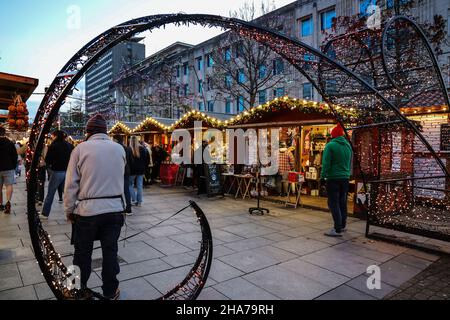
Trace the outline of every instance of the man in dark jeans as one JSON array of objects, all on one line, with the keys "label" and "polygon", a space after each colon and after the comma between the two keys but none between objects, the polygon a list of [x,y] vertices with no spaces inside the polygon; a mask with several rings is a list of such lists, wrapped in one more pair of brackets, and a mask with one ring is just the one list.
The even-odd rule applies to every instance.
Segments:
[{"label": "man in dark jeans", "polygon": [[129,188],[130,182],[130,169],[132,158],[132,153],[131,148],[125,145],[124,141],[122,136],[116,136],[114,140],[118,143],[124,148],[126,155],[126,162],[124,180],[124,193],[126,204],[126,209],[125,211],[126,215],[132,215],[132,206],[130,192]]},{"label": "man in dark jeans", "polygon": [[331,131],[332,140],[326,146],[323,154],[321,178],[326,181],[328,200],[328,205],[333,217],[335,227],[324,235],[334,237],[338,237],[342,236],[342,232],[346,232],[347,212],[347,199],[351,169],[352,149],[350,144],[345,137],[344,129],[339,124]]},{"label": "man in dark jeans", "polygon": [[[120,270],[117,258],[118,248],[118,241],[124,221],[124,213],[125,207],[123,198],[124,190],[124,180],[126,161],[125,149],[120,145],[110,140],[107,134],[106,122],[102,116],[97,115],[89,120],[86,128],[87,140],[76,147],[71,156],[66,177],[64,204],[66,217],[74,224],[72,238],[75,248],[73,263],[81,269],[81,289],[86,289],[91,270],[93,246],[95,240],[100,240],[103,260],[102,268],[103,294],[106,298],[114,300],[120,296],[119,283],[117,276]],[[89,298],[88,294],[77,298]],[[80,290],[81,294],[89,290]]]}]

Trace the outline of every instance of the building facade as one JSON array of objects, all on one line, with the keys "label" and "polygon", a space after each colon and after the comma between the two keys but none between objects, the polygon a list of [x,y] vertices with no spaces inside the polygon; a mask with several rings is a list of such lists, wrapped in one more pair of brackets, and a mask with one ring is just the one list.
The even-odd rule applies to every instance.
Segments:
[{"label": "building facade", "polygon": [[[176,43],[147,58],[133,67],[133,71],[114,83],[117,105],[137,106],[140,112],[132,114],[128,113],[127,121],[140,121],[147,115],[153,116],[178,118],[185,106],[202,111],[229,114],[236,114],[250,107],[247,92],[228,93],[217,89],[211,81],[218,70],[214,67],[214,54],[219,47],[223,56],[239,60],[239,45],[224,48],[223,41],[229,33],[225,33],[194,46]],[[368,5],[375,4],[382,10],[391,9],[395,0],[299,0],[269,13],[261,18],[276,19],[281,23],[271,27],[288,36],[295,38],[320,50],[332,32],[332,24],[335,17],[344,16],[367,15]],[[321,98],[317,91],[305,77],[277,55],[273,53],[266,62],[265,70],[269,69],[273,76],[267,87],[263,87],[258,90],[254,104],[261,104],[283,95],[311,100],[320,101]],[[446,22],[447,37],[442,46],[443,53],[438,57],[442,68],[450,63],[450,52],[449,41],[450,27],[448,21],[450,13],[450,2],[446,0],[403,0],[412,3],[411,14],[418,18],[419,22],[432,22],[435,15],[442,15]],[[236,74],[231,75],[229,80],[226,75],[223,81],[232,83],[246,80],[244,75],[240,73],[238,67]],[[122,88],[125,83],[135,83],[133,94],[124,95]],[[445,76],[447,86],[450,86],[450,76],[447,72]]]},{"label": "building facade", "polygon": [[115,100],[115,91],[112,86],[115,79],[127,68],[145,59],[145,45],[138,42],[143,38],[134,38],[129,41],[123,42],[119,44],[110,50],[98,60],[95,65],[90,68],[86,74],[86,109],[89,114],[99,112],[108,113],[113,108]]}]

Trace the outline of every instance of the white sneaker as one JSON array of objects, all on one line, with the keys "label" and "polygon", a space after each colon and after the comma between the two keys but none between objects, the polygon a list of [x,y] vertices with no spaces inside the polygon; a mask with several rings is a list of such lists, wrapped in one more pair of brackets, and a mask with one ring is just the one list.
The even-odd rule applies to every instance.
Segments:
[{"label": "white sneaker", "polygon": [[335,229],[334,228],[332,229],[328,232],[327,231],[324,235],[331,237],[342,237],[342,234],[341,233],[337,233]]},{"label": "white sneaker", "polygon": [[126,212],[125,215],[128,216],[132,216],[135,214],[132,212]]}]

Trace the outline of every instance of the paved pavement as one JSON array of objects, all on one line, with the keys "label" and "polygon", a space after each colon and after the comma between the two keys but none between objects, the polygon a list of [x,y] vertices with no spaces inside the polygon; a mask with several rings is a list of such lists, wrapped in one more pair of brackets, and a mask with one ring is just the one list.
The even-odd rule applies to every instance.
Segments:
[{"label": "paved pavement", "polygon": [[396,300],[450,300],[450,256],[445,256],[440,259],[427,268],[427,269],[405,283],[396,290],[387,296],[385,299]]},{"label": "paved pavement", "polygon": [[[210,276],[199,298],[209,300],[248,299],[380,299],[392,293],[424,270],[441,257],[400,246],[366,239],[364,235],[365,222],[350,217],[348,232],[341,238],[327,238],[322,233],[331,227],[330,214],[309,209],[286,209],[278,204],[263,203],[272,211],[268,216],[248,216],[248,207],[253,206],[253,201],[244,201],[227,198],[221,199],[198,198],[195,194],[184,189],[163,189],[155,186],[145,190],[144,207],[134,209],[135,215],[127,219],[127,229],[123,229],[122,235],[130,235],[140,230],[147,231],[121,245],[119,251],[121,262],[120,285],[123,299],[153,299],[160,296],[184,278],[198,254],[200,231],[193,212],[187,211],[152,229],[146,230],[185,206],[190,199],[194,199],[205,212],[212,228],[214,240],[214,257]],[[53,299],[52,294],[43,279],[31,251],[26,216],[24,182],[19,180],[14,198],[13,214],[9,216],[0,213],[0,299]],[[71,228],[64,219],[61,204],[55,201],[50,220],[44,223],[59,254],[70,254],[74,251],[69,241]],[[380,290],[369,290],[366,285],[368,275],[365,270],[372,265],[380,265],[382,285]],[[97,267],[91,277],[89,284],[93,289],[101,286],[100,271]],[[101,259],[101,251],[95,251],[93,259]],[[67,265],[71,264],[71,257],[63,259]],[[99,260],[94,260],[94,265],[99,266]]]}]

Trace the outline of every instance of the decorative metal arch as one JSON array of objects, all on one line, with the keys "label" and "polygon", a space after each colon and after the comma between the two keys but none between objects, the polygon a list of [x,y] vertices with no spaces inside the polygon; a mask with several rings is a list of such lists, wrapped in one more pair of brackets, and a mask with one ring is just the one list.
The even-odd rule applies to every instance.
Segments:
[{"label": "decorative metal arch", "polygon": [[[39,157],[42,151],[45,137],[66,97],[88,69],[105,53],[120,42],[130,38],[138,33],[172,24],[180,25],[196,24],[227,29],[265,45],[284,58],[305,76],[315,87],[328,103],[338,102],[342,108],[356,108],[362,119],[372,114],[378,115],[381,120],[396,118],[412,130],[440,165],[445,176],[449,176],[447,170],[430,145],[420,134],[416,126],[401,114],[399,110],[370,83],[342,63],[336,61],[314,48],[297,40],[249,22],[214,15],[188,14],[167,14],[150,16],[134,19],[112,28],[91,41],[75,54],[61,70],[47,91],[37,112],[32,129],[27,153],[28,203],[27,201],[29,227],[34,251],[40,267],[48,284],[57,298],[64,298],[62,282],[67,276],[67,270],[49,242],[48,236],[39,220],[35,205],[35,197],[37,185],[37,168]],[[208,245],[211,236],[205,231],[200,254],[206,255],[205,261],[210,263],[197,263],[183,282],[163,298],[195,298],[196,294],[179,294],[183,292],[199,292],[206,280],[212,255],[212,244]],[[366,105],[360,101],[344,100],[329,87],[330,80],[335,81],[335,88],[340,90],[346,87],[356,91],[371,103]],[[206,218],[200,214],[199,219],[204,230],[209,229]],[[333,109],[340,123],[348,128],[348,124],[342,122],[337,111]],[[189,281],[195,276],[198,281]],[[348,96],[349,92],[343,92]]]},{"label": "decorative metal arch", "polygon": [[[356,153],[360,172],[371,187],[368,226],[372,224],[444,240],[450,240],[450,198],[448,165],[450,158],[438,153],[436,142],[432,146],[426,132],[422,132],[419,122],[405,121],[406,117],[401,115],[400,108],[426,106],[438,106],[441,110],[449,107],[449,99],[438,63],[431,47],[423,31],[418,24],[406,16],[395,16],[386,23],[383,29],[375,30],[365,29],[346,36],[337,37],[328,42],[324,48],[325,54],[333,54],[337,60],[370,82],[396,109],[388,108],[380,104],[364,91],[356,90],[351,86],[345,86],[334,92],[328,90],[329,98],[333,103],[361,105],[371,123],[355,127],[355,136],[369,134],[372,138],[371,142],[377,145],[375,148],[364,148],[370,153],[371,149],[378,150],[372,154]],[[389,168],[389,157],[393,157],[394,140],[401,136],[400,146],[401,150],[397,152],[400,171]],[[333,71],[325,70],[321,74],[325,83],[333,78]],[[426,153],[426,158],[417,157],[418,152]],[[328,87],[322,86],[323,90],[327,92]],[[377,115],[369,109],[377,110]]]}]

